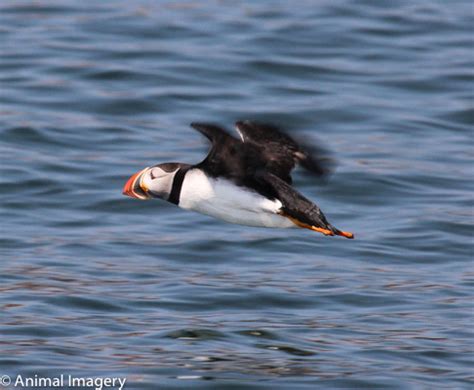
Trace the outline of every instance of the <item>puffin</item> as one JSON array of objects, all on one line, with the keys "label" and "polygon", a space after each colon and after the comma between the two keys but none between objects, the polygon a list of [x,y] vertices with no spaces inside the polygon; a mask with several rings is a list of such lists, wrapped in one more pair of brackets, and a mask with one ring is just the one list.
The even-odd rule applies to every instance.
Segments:
[{"label": "puffin", "polygon": [[236,122],[235,128],[239,138],[233,136],[225,129],[215,124],[207,123],[191,123],[191,127],[206,137],[211,143],[210,150],[204,160],[195,165],[175,162],[167,162],[147,167],[134,174],[127,180],[123,190],[124,195],[141,200],[162,199],[178,206],[183,209],[198,212],[230,223],[258,227],[281,228],[302,228],[321,233],[326,236],[340,236],[352,239],[355,234],[339,230],[331,224],[318,206],[292,187],[291,171],[298,165],[316,176],[326,176],[330,171],[330,161],[320,148],[305,148],[286,132],[274,125],[246,120]]}]

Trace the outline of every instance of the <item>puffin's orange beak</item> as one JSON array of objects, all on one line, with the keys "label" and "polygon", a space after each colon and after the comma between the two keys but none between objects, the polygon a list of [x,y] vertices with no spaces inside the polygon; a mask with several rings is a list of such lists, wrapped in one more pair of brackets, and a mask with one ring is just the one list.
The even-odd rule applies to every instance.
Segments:
[{"label": "puffin's orange beak", "polygon": [[123,193],[124,195],[143,200],[146,200],[150,198],[148,194],[148,189],[141,183],[141,179],[143,175],[149,168],[145,168],[131,176],[126,183],[123,189]]}]

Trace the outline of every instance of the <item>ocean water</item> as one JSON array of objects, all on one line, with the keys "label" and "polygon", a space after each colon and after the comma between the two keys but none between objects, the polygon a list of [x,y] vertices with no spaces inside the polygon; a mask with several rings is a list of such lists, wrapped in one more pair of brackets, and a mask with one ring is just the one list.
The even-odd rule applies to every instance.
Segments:
[{"label": "ocean water", "polygon": [[[17,378],[51,378],[63,375],[98,378],[126,377],[126,389],[313,389],[318,388],[473,389],[473,135],[473,6],[471,1],[217,1],[2,1],[0,5],[1,258],[0,267],[0,374],[4,388],[13,389]],[[330,149],[338,162],[337,170],[325,185],[296,171],[295,187],[319,204],[333,225],[356,234],[356,240],[326,237],[307,230],[262,229],[231,225],[157,201],[144,202],[122,196],[121,189],[130,175],[148,165],[170,161],[197,163],[207,154],[206,142],[188,126],[191,121],[211,121],[230,127],[238,118],[272,121]]]}]

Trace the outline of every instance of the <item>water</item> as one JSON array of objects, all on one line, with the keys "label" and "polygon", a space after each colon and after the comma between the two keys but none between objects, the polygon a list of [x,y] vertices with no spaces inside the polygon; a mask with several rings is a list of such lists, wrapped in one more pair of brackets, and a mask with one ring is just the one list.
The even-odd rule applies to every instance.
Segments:
[{"label": "water", "polygon": [[[1,374],[31,376],[127,377],[126,389],[254,389],[376,388],[393,389],[473,388],[473,365],[472,166],[473,80],[472,3],[435,1],[357,2],[346,1],[290,2],[18,1],[3,0],[0,5],[1,61],[1,175],[2,223],[0,289]],[[335,226],[356,233],[356,239],[329,238],[309,231],[260,229],[230,225],[158,201],[142,202],[124,197],[120,192],[128,176],[148,165],[165,161],[199,162],[207,151],[204,140],[187,126],[192,121],[212,121],[230,126],[236,119],[268,120],[325,143],[339,160],[338,169],[327,185],[322,185],[297,172],[294,179],[299,190],[318,203]]]}]

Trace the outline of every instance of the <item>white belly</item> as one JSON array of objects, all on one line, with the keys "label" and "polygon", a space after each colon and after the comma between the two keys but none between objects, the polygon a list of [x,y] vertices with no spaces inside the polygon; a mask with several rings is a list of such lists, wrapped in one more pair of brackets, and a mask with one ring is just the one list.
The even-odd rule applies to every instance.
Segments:
[{"label": "white belly", "polygon": [[253,191],[247,190],[243,187],[239,187],[225,179],[215,179],[207,177],[203,172],[197,169],[192,169],[186,173],[183,183],[180,195],[179,207],[184,209],[196,211],[231,223],[251,226],[274,227],[284,228],[289,227],[297,227],[289,219],[277,214],[282,205],[280,201],[276,200],[273,201],[266,198]]}]

